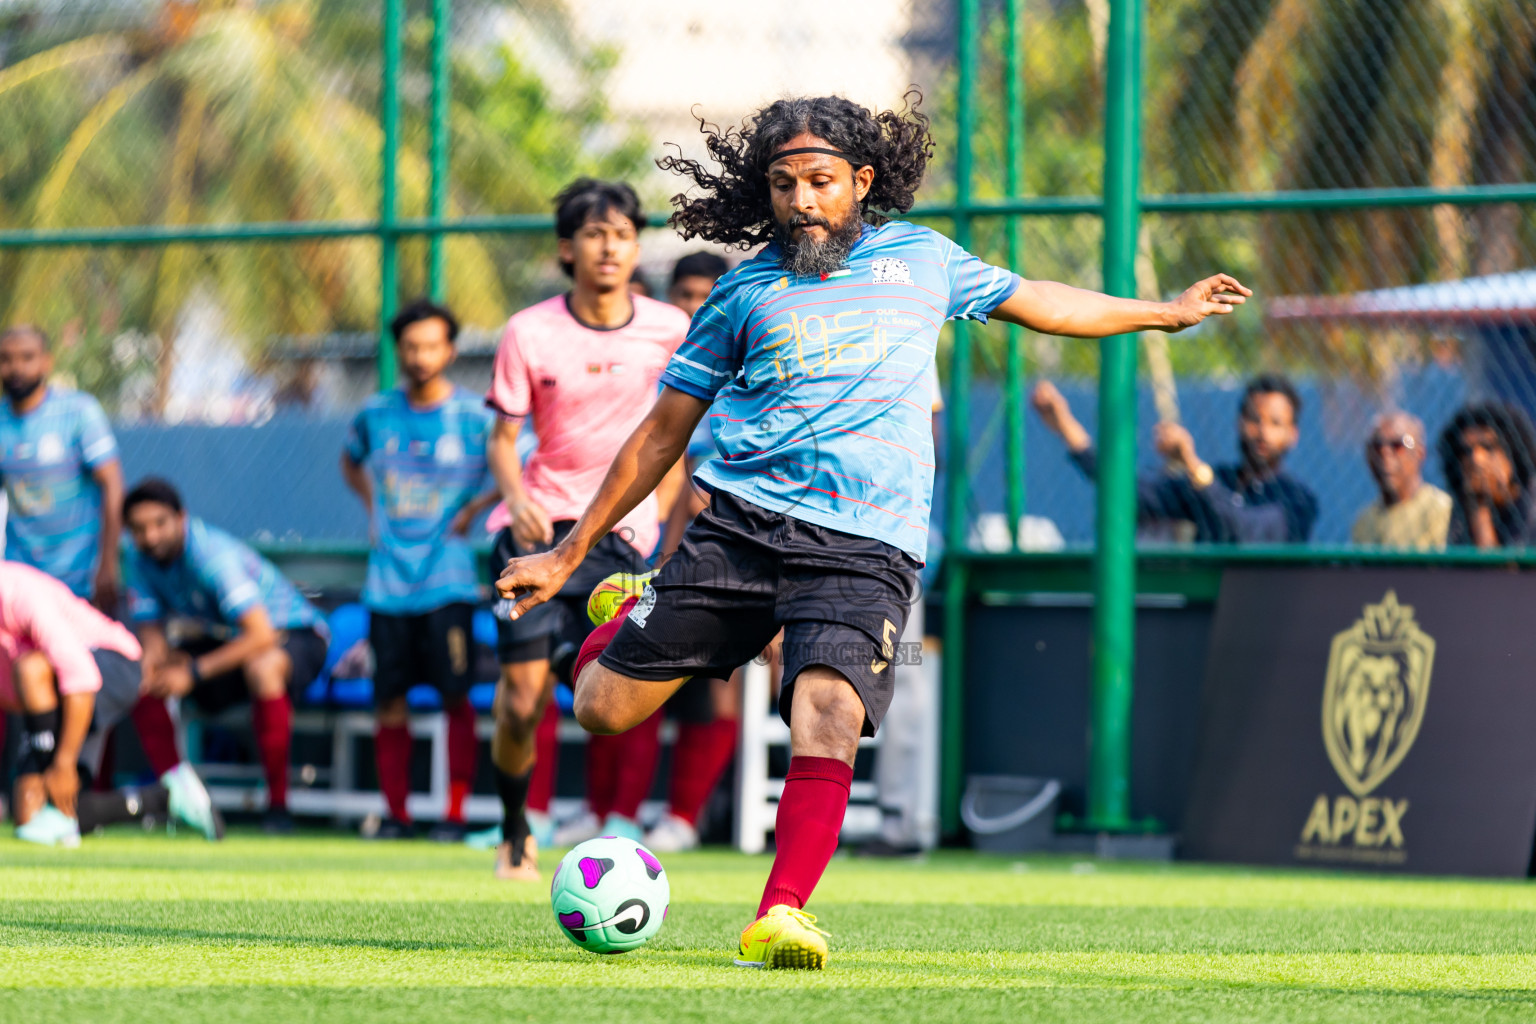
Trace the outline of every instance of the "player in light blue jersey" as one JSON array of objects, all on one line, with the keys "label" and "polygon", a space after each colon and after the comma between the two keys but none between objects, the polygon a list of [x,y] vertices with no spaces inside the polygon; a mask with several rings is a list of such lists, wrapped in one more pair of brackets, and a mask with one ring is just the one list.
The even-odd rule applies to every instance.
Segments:
[{"label": "player in light blue jersey", "polygon": [[87,598],[108,614],[116,613],[120,587],[118,550],[123,479],[116,441],[99,403],[90,395],[48,384],[53,364],[48,337],[34,326],[17,326],[0,333],[0,380],[7,400],[0,407],[0,474],[9,503],[5,549],[7,558],[38,568],[65,583],[76,595]]},{"label": "player in light blue jersey", "polygon": [[646,720],[688,677],[727,672],[756,655],[781,625],[785,632],[780,710],[790,729],[792,756],[778,808],[775,857],[756,920],[741,933],[740,966],[821,968],[828,952],[824,935],[802,909],[836,848],[860,734],[873,735],[890,700],[896,651],[924,555],[934,467],[931,427],[933,364],[941,326],[946,320],[999,318],[1047,334],[1094,338],[1153,329],[1176,331],[1232,309],[1250,292],[1224,273],[1200,282],[1171,302],[1129,301],[1050,282],[1030,282],[978,259],[930,229],[885,219],[882,212],[910,210],[932,146],[927,119],[915,108],[875,113],[842,98],[778,100],[728,132],[703,127],[717,169],[675,156],[660,163],[693,179],[672,220],[685,236],[765,249],[722,278],[662,377],[663,394],[617,456],[601,489],[568,535],[553,550],[511,560],[497,584],[519,615],[556,592],[584,554],[679,458],[695,425],[708,413],[719,458],[703,464],[696,478],[713,496],[659,576],[588,639],[576,661],[576,717],[591,732],[622,732]]},{"label": "player in light blue jersey", "polygon": [[428,834],[440,841],[458,841],[465,835],[463,805],[475,778],[478,747],[474,710],[467,697],[472,681],[472,620],[475,603],[481,599],[480,573],[467,536],[473,522],[500,499],[491,483],[485,450],[493,418],[480,396],[457,388],[444,374],[455,359],[458,324],[451,311],[424,299],[405,306],[390,323],[404,386],[372,397],[356,417],[344,447],[341,468],[345,481],[367,506],[372,542],[363,599],[370,612],[370,641],[375,656],[374,693],[377,715],[375,751],[380,785],[390,812],[374,838],[407,838],[416,834],[407,805],[413,744],[408,728],[407,691],[423,682],[439,689],[448,721],[449,794],[444,820]]},{"label": "player in light blue jersey", "polygon": [[[127,558],[128,614],[143,646],[143,691],[150,696],[183,698],[210,715],[247,700],[251,701],[253,729],[268,787],[267,832],[290,832],[294,826],[286,805],[292,712],[291,693],[301,692],[322,670],[328,647],[328,631],[322,616],[275,566],[236,538],[187,514],[178,491],[166,481],[150,477],[136,485],[123,500],[123,518],[134,542]],[[166,628],[172,621],[187,628],[174,649]]]}]

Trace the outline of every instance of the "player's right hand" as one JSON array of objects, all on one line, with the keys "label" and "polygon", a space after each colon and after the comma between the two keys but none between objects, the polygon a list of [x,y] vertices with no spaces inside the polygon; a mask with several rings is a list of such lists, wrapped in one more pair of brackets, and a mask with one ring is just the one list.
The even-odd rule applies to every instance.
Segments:
[{"label": "player's right hand", "polygon": [[525,500],[509,506],[508,510],[511,517],[510,527],[514,538],[520,546],[526,549],[546,547],[553,543],[553,524],[547,513],[538,503],[531,500]]},{"label": "player's right hand", "polygon": [[514,621],[527,611],[547,601],[557,594],[579,563],[570,564],[560,548],[510,559],[495,584],[499,598],[514,602],[507,617]]}]

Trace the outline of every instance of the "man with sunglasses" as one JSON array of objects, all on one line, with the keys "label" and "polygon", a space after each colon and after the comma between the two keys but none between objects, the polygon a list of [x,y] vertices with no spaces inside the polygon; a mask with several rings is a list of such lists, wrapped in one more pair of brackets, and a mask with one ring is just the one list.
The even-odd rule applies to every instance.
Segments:
[{"label": "man with sunglasses", "polygon": [[1381,497],[1361,510],[1350,533],[1354,544],[1418,550],[1444,549],[1453,503],[1448,493],[1424,481],[1422,473],[1426,452],[1425,432],[1421,420],[1406,412],[1390,412],[1377,417],[1366,445],[1366,460]]}]

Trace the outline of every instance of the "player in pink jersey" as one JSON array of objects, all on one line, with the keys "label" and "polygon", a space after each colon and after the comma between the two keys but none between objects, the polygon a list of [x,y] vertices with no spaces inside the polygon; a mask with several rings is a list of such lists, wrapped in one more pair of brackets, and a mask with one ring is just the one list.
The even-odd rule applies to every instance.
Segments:
[{"label": "player in pink jersey", "polygon": [[133,791],[92,792],[84,785],[100,768],[106,737],[140,702],[142,648],[131,632],[71,592],[65,584],[40,571],[18,563],[0,562],[0,712],[20,712],[24,727],[15,773],[15,814],[18,838],[47,845],[78,845],[80,833],[108,823],[174,813],[212,839],[221,837],[224,825],[192,767],[181,761],[162,771],[160,784]]},{"label": "player in pink jersey", "polygon": [[[547,550],[564,537],[601,485],[612,459],[655,401],[658,378],[687,332],[688,318],[672,306],[632,294],[628,286],[639,257],[638,234],[644,223],[638,198],[628,185],[581,179],[557,196],[556,227],[561,267],[572,280],[572,290],[521,311],[509,320],[498,348],[487,404],[498,414],[487,455],[504,501],[487,524],[496,535],[494,563],[499,568],[511,557]],[[586,598],[595,584],[614,572],[644,573],[659,536],[660,509],[655,494],[648,494],[595,545],[560,594],[534,614],[510,622],[499,608],[498,655],[502,668],[495,705],[496,728],[491,750],[504,817],[495,870],[500,878],[537,880],[537,847],[525,814],[537,727],[558,675],[567,677],[578,646],[591,628],[585,613]],[[515,441],[525,418],[530,418],[540,444],[524,468],[519,465]]]}]

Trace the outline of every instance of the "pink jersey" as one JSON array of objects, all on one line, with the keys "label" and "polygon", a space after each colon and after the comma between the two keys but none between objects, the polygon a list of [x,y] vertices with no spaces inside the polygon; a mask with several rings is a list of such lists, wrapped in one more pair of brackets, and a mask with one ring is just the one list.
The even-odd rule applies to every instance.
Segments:
[{"label": "pink jersey", "polygon": [[112,650],[137,661],[143,654],[139,643],[130,631],[73,594],[63,583],[31,567],[8,561],[0,563],[0,707],[18,708],[19,704],[14,688],[13,667],[15,660],[36,650],[43,653],[53,668],[60,694],[98,692],[103,682],[91,651],[98,649]]},{"label": "pink jersey", "polygon": [[[597,492],[615,455],[655,402],[658,378],[688,330],[689,318],[674,306],[635,295],[633,317],[625,326],[604,330],[584,326],[570,313],[564,296],[556,296],[519,312],[508,321],[498,348],[487,404],[504,417],[531,416],[539,444],[524,468],[524,483],[531,499],[543,507],[552,521],[577,519]],[[642,554],[649,555],[659,537],[657,500],[651,494],[616,526]],[[493,512],[487,527],[495,533],[511,521],[504,504]]]}]

